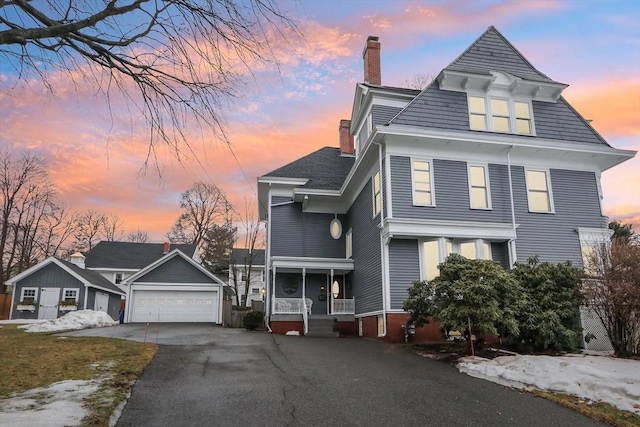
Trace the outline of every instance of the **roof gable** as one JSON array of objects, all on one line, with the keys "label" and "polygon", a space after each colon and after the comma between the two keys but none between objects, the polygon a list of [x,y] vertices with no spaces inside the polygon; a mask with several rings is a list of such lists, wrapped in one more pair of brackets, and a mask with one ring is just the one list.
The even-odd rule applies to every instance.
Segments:
[{"label": "roof gable", "polygon": [[486,74],[492,71],[502,71],[527,80],[546,82],[552,82],[554,81],[538,70],[494,27],[490,26],[477,40],[450,64],[444,70]]},{"label": "roof gable", "polygon": [[354,163],[355,159],[353,156],[344,156],[340,154],[340,149],[332,147],[324,147],[318,150],[292,162],[262,176],[265,177],[294,178],[308,179],[304,187],[312,189],[333,190],[340,190]]},{"label": "roof gable", "polygon": [[[207,270],[191,258],[178,249],[175,249],[124,280],[123,283],[130,284],[135,282],[149,274],[155,270],[161,271],[165,265],[170,267],[172,265],[184,264],[181,262],[176,263],[175,257],[176,258],[184,260],[193,269],[197,270],[197,274],[200,278],[199,280],[204,278],[208,279],[205,283],[211,283],[211,282],[223,285],[225,284],[216,276]],[[196,283],[202,283],[201,280]]]},{"label": "roof gable", "polygon": [[[159,259],[164,255],[164,243],[142,243],[122,242],[100,241],[86,256],[85,265],[87,268],[132,269],[139,270]],[[189,244],[171,244],[170,249],[179,249],[189,256],[194,256],[197,246]]]}]

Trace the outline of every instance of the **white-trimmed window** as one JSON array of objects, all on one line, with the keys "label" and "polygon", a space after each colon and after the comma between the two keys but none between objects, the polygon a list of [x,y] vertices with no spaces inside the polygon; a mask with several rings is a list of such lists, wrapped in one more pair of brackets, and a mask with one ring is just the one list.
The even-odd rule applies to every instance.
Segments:
[{"label": "white-trimmed window", "polygon": [[602,268],[602,259],[606,253],[610,244],[610,238],[613,233],[611,229],[582,228],[578,228],[584,272],[590,276],[597,276],[600,272]]},{"label": "white-trimmed window", "polygon": [[380,172],[378,171],[372,176],[373,200],[373,213],[374,217],[381,212],[381,205],[382,201],[381,194],[381,187]]},{"label": "white-trimmed window", "polygon": [[79,293],[77,288],[64,288],[63,291],[63,299],[62,301],[70,303],[77,303],[78,299]]},{"label": "white-trimmed window", "polygon": [[439,276],[439,272],[438,265],[444,262],[450,254],[455,253],[470,259],[483,259],[492,260],[491,243],[482,239],[464,240],[453,240],[443,237],[421,241],[421,275],[423,280],[432,280]]},{"label": "white-trimmed window", "polygon": [[413,197],[413,204],[419,206],[435,206],[435,199],[433,189],[433,170],[431,160],[412,159],[412,175]]},{"label": "white-trimmed window", "polygon": [[473,209],[491,209],[491,201],[489,184],[488,167],[485,165],[480,165],[468,164],[468,171],[469,191],[470,199],[470,207]]},{"label": "white-trimmed window", "polygon": [[430,240],[422,243],[422,255],[423,265],[422,278],[428,281],[432,280],[439,276],[439,272],[438,265],[441,263],[440,248],[439,240]]},{"label": "white-trimmed window", "polygon": [[351,258],[353,255],[353,244],[352,229],[349,229],[345,236],[346,248],[346,258]]},{"label": "white-trimmed window", "polygon": [[468,95],[469,122],[471,130],[488,131],[529,135],[534,134],[533,118],[531,110],[531,104],[527,101],[496,97],[486,96],[478,96]]},{"label": "white-trimmed window", "polygon": [[529,212],[554,213],[554,208],[551,187],[549,172],[548,170],[525,169],[527,191]]},{"label": "white-trimmed window", "polygon": [[21,291],[20,302],[24,302],[25,300],[30,301],[37,302],[38,290],[38,288],[37,288],[26,287],[21,289]]},{"label": "white-trimmed window", "polygon": [[123,273],[115,273],[115,284],[119,284],[123,281],[124,275]]}]

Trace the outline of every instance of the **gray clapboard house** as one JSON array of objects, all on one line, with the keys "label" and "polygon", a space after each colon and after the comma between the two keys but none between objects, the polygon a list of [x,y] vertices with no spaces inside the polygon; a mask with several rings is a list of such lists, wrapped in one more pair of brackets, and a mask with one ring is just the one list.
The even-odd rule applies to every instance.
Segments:
[{"label": "gray clapboard house", "polygon": [[[339,121],[340,148],[325,147],[258,178],[260,217],[267,219],[266,276],[268,321],[273,332],[313,331],[315,322],[328,319],[363,336],[393,341],[403,340],[402,326],[409,316],[401,307],[414,280],[431,279],[438,274],[437,265],[453,252],[467,257],[492,259],[507,268],[536,254],[542,261],[582,263],[582,252],[596,241],[608,237],[607,218],[602,212],[601,173],[633,157],[636,152],[612,148],[561,95],[568,85],[555,81],[537,69],[492,26],[421,91],[385,86],[381,83],[380,43],[377,37],[369,37],[364,47],[364,82],[356,84],[351,119]],[[438,327],[432,325],[417,331],[421,339],[439,339]]]}]

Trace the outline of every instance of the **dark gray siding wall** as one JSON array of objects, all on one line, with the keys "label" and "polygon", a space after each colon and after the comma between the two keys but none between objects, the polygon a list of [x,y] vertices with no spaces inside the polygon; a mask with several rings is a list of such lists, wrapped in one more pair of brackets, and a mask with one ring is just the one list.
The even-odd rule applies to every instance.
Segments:
[{"label": "dark gray siding wall", "polygon": [[292,201],[292,198],[287,196],[272,196],[271,203],[272,205],[282,203],[288,202]]},{"label": "dark gray siding wall", "polygon": [[390,283],[390,305],[391,309],[402,309],[402,306],[408,295],[408,290],[412,285],[414,281],[420,280],[420,265],[418,244],[418,240],[402,239],[391,239],[389,246],[389,261]]},{"label": "dark gray siding wall", "polygon": [[372,105],[372,113],[373,121],[374,125],[383,125],[387,123],[401,111],[401,108],[395,107],[386,106],[378,105]]},{"label": "dark gray siding wall", "polygon": [[278,256],[312,257],[331,258],[345,258],[345,244],[344,235],[347,230],[345,226],[345,215],[338,216],[343,225],[343,234],[340,239],[333,239],[329,231],[331,222],[335,216],[331,214],[302,213],[302,203],[292,203],[279,206],[272,206],[271,211],[271,256]]},{"label": "dark gray siding wall", "polygon": [[492,242],[491,245],[492,259],[500,264],[503,268],[508,269],[510,268],[509,256],[508,243],[506,242]]},{"label": "dark gray siding wall", "polygon": [[543,138],[556,139],[568,141],[584,142],[598,144],[603,144],[605,143],[596,133],[593,129],[584,122],[568,104],[564,98],[561,98],[555,103],[533,101],[532,104],[536,135]]},{"label": "dark gray siding wall", "polygon": [[391,156],[391,175],[393,214],[394,218],[430,219],[441,220],[489,222],[502,223],[511,221],[507,166],[489,164],[489,177],[492,205],[492,210],[482,210],[470,209],[470,204],[466,162],[433,159],[434,175],[434,185],[436,201],[436,207],[412,206],[411,160],[409,157]]},{"label": "dark gray siding wall", "polygon": [[[16,283],[15,296],[15,300],[12,304],[12,318],[17,319],[37,319],[38,315],[38,305],[37,303],[35,312],[21,312],[16,310],[16,306],[20,301],[21,291],[23,287],[33,287],[60,288],[62,299],[62,292],[63,288],[79,288],[78,309],[83,309],[85,288],[82,282],[81,282],[55,264],[49,264],[21,280]],[[40,298],[40,292],[38,292],[38,301]],[[61,312],[57,314],[60,316]]]},{"label": "dark gray siding wall", "polygon": [[421,94],[393,120],[394,124],[424,127],[429,127],[465,131],[469,131],[469,122],[467,100],[466,93],[439,90],[438,84],[434,83],[428,87],[426,91]]},{"label": "dark gray siding wall", "polygon": [[214,280],[207,276],[181,257],[176,256],[136,280],[135,283],[149,282],[172,283],[213,283]]},{"label": "dark gray siding wall", "polygon": [[[109,294],[109,299],[107,313],[112,319],[117,320],[119,319],[119,315],[121,300],[120,296],[113,294]],[[95,299],[96,293],[101,291],[94,288],[88,288],[87,303],[87,308],[94,310],[96,309],[95,304]]]},{"label": "dark gray siding wall", "polygon": [[564,262],[568,260],[578,266],[582,265],[579,237],[576,229],[580,227],[603,228],[607,227],[606,217],[601,215],[595,174],[590,172],[550,169],[551,184],[556,214],[529,213],[525,182],[524,168],[519,166],[512,166],[512,176],[514,188],[514,203],[516,214],[516,222],[520,224],[517,233],[516,247],[518,262],[526,262],[530,256],[538,255],[541,261],[558,262]]},{"label": "dark gray siding wall", "polygon": [[353,248],[354,270],[352,274],[352,279],[356,314],[380,310],[383,308],[382,287],[381,256],[379,223],[380,215],[373,218],[372,191],[372,179],[370,178],[352,205],[348,213],[348,225],[345,232],[351,227],[353,234]]}]

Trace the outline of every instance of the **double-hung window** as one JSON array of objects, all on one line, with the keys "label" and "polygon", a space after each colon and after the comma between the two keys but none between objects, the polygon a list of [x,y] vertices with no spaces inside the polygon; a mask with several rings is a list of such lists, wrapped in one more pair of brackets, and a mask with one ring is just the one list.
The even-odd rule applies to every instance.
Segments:
[{"label": "double-hung window", "polygon": [[373,214],[374,216],[378,215],[381,211],[381,205],[382,201],[381,194],[381,186],[380,173],[379,171],[374,174],[372,179],[373,197]]},{"label": "double-hung window", "polygon": [[445,261],[450,254],[455,253],[460,255],[469,259],[492,259],[491,247],[490,242],[481,239],[465,240],[453,240],[442,237],[438,238],[432,238],[421,242],[421,271],[422,279],[429,281],[438,277],[440,273],[438,267],[439,264]]},{"label": "double-hung window", "polygon": [[349,229],[345,236],[346,250],[346,258],[351,258],[353,255],[353,240],[352,229]]},{"label": "double-hung window", "polygon": [[428,160],[412,160],[412,173],[413,195],[413,204],[421,206],[435,206],[435,199],[433,191],[433,173],[432,162]]},{"label": "double-hung window", "polygon": [[468,168],[469,190],[470,198],[470,207],[473,209],[491,209],[491,201],[489,187],[489,183],[487,166],[483,165],[469,165]]},{"label": "double-hung window", "polygon": [[23,302],[36,302],[37,300],[37,293],[38,289],[36,288],[22,288],[21,293],[20,301]]},{"label": "double-hung window", "polygon": [[533,135],[533,123],[531,109],[529,102],[521,101],[516,101],[508,98],[476,96],[468,95],[469,120],[470,130],[488,131],[529,135]]},{"label": "double-hung window", "polygon": [[64,292],[63,301],[69,303],[73,303],[77,302],[78,298],[78,289],[64,289]]},{"label": "double-hung window", "polygon": [[532,212],[549,213],[553,213],[554,211],[551,188],[548,170],[538,170],[528,169],[525,171],[526,177],[526,181],[528,200],[529,211]]}]

